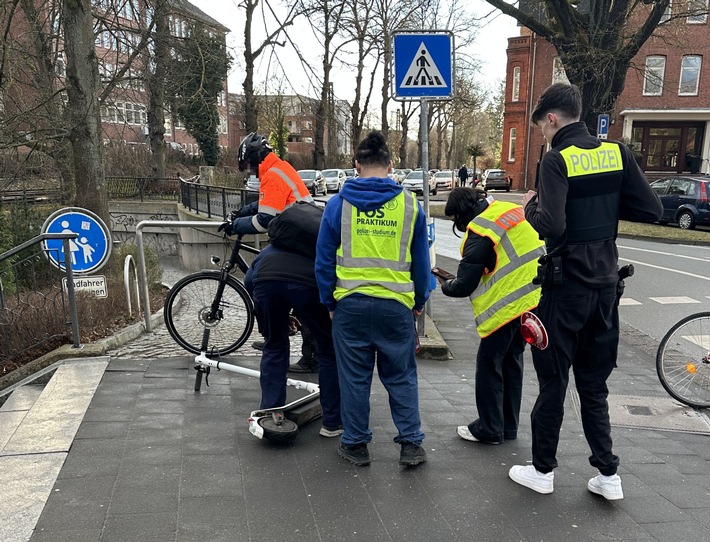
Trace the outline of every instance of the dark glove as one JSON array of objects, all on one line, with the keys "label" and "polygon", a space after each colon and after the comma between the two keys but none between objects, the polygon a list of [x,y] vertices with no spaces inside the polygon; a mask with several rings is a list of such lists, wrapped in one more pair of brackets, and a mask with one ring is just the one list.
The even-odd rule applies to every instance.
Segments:
[{"label": "dark glove", "polygon": [[227,218],[218,228],[217,232],[221,232],[223,231],[225,235],[230,236],[234,235],[233,224],[232,220],[228,219]]}]

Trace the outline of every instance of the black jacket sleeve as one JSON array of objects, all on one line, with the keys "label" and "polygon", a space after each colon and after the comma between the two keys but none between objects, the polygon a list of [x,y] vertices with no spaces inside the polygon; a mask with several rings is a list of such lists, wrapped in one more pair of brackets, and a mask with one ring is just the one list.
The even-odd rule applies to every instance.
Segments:
[{"label": "black jacket sleeve", "polygon": [[496,259],[493,242],[489,238],[480,236],[469,232],[464,249],[462,259],[459,264],[455,279],[449,280],[442,285],[442,292],[449,297],[467,297],[476,289],[485,270],[490,270],[494,268]]},{"label": "black jacket sleeve", "polygon": [[663,210],[662,204],[656,194],[651,188],[643,173],[634,159],[632,154],[624,145],[620,145],[624,163],[624,179],[621,189],[619,211],[619,219],[637,222],[655,222],[661,218]]}]

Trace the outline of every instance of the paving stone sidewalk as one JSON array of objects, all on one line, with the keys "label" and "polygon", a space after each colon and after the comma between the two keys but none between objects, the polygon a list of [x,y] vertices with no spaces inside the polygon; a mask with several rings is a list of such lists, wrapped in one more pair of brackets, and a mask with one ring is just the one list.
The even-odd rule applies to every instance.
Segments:
[{"label": "paving stone sidewalk", "polygon": [[[224,371],[211,373],[210,386],[194,393],[191,359],[163,340],[163,328],[114,352],[81,424],[31,538],[32,542],[207,541],[437,541],[442,540],[523,541],[614,540],[710,541],[710,442],[706,418],[675,404],[676,411],[701,420],[693,434],[680,422],[673,427],[686,430],[658,430],[652,407],[641,423],[622,412],[614,422],[615,451],[620,457],[625,500],[609,502],[588,492],[586,483],[596,472],[591,468],[574,397],[570,392],[560,442],[554,494],[541,496],[508,480],[509,466],[530,461],[530,411],[535,400],[537,383],[528,351],[519,439],[495,446],[466,442],[457,437],[454,429],[475,417],[474,394],[475,355],[478,344],[468,301],[446,298],[439,291],[433,293],[433,318],[453,354],[448,361],[419,360],[420,403],[428,462],[414,470],[398,467],[399,448],[391,441],[396,433],[390,417],[387,394],[376,378],[371,395],[372,465],[356,468],[335,455],[337,440],[318,437],[319,421],[304,426],[292,445],[278,446],[249,435],[246,418],[260,400],[258,381]],[[669,401],[655,376],[653,340],[625,327],[618,365],[609,383],[613,401],[622,409],[632,396],[653,405]],[[233,362],[258,368],[258,353],[245,349]],[[455,263],[442,258],[441,267],[455,268]]]}]

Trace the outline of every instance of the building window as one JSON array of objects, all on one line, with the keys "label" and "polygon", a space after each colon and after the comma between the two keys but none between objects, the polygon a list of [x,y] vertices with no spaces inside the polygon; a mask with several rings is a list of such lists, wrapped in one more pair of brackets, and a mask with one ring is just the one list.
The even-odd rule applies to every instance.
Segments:
[{"label": "building window", "polygon": [[520,82],[520,78],[521,68],[519,67],[513,67],[513,82],[512,97],[512,101],[519,101]]},{"label": "building window", "polygon": [[659,96],[662,94],[666,59],[664,56],[648,56],[646,60],[644,76],[644,80],[643,95]]},{"label": "building window", "polygon": [[683,56],[681,70],[679,89],[679,95],[697,95],[699,82],[702,57],[698,55],[688,55]]},{"label": "building window", "polygon": [[517,133],[517,128],[511,128],[509,138],[509,147],[508,162],[515,162],[515,153]]},{"label": "building window", "polygon": [[668,22],[670,20],[672,13],[672,4],[673,0],[670,0],[668,5],[665,11],[661,17],[659,23],[660,24]]},{"label": "building window", "polygon": [[688,5],[688,11],[687,24],[703,24],[707,22],[708,0],[689,0]]},{"label": "building window", "polygon": [[552,79],[552,83],[562,83],[569,84],[569,80],[566,74],[565,69],[560,57],[555,57],[553,62]]}]

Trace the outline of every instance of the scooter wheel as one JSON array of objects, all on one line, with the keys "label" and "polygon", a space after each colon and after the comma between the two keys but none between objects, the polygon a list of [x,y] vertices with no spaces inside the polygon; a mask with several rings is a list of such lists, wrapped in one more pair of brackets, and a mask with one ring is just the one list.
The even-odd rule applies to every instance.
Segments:
[{"label": "scooter wheel", "polygon": [[264,437],[273,442],[284,443],[292,441],[298,435],[298,425],[287,419],[283,419],[280,424],[277,424],[272,417],[268,416],[259,420],[258,423],[264,430]]}]

